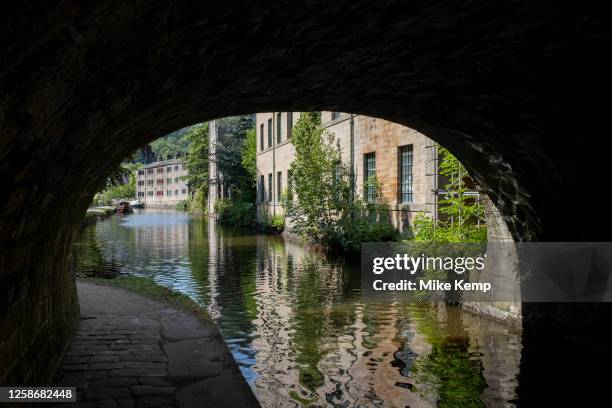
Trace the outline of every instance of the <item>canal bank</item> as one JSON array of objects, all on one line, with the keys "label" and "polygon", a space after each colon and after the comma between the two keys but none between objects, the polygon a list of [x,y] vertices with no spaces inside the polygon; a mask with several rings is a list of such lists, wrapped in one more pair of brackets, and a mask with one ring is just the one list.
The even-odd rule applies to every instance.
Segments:
[{"label": "canal bank", "polygon": [[100,207],[94,207],[88,208],[86,212],[82,222],[82,227],[96,222],[112,215],[115,214],[115,207],[111,206],[104,206]]},{"label": "canal bank", "polygon": [[258,403],[242,376],[214,323],[180,307],[137,294],[121,288],[89,281],[79,280],[77,284],[81,314],[79,327],[60,369],[59,385],[76,386],[80,406],[147,407],[174,407],[187,408],[203,406],[236,407],[259,407]]}]

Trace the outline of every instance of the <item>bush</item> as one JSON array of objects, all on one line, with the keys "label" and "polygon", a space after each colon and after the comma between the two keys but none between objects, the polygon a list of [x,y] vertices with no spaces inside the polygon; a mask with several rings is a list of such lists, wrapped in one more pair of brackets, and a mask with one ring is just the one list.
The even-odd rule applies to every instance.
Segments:
[{"label": "bush", "polygon": [[176,209],[179,211],[189,211],[190,209],[190,200],[188,199],[180,202],[176,205]]},{"label": "bush", "polygon": [[387,222],[377,221],[373,221],[367,218],[357,218],[342,223],[340,227],[328,230],[325,234],[325,238],[321,243],[329,247],[333,250],[339,250],[345,252],[358,252],[361,248],[361,243],[366,242],[392,242],[397,241],[401,238],[401,234],[394,226]]},{"label": "bush", "polygon": [[419,242],[446,243],[481,243],[487,241],[487,232],[485,224],[481,226],[466,224],[440,222],[435,227],[433,219],[420,212],[415,218],[414,223],[414,241]]},{"label": "bush", "polygon": [[267,221],[267,226],[273,230],[277,232],[281,232],[284,231],[285,227],[285,217],[280,215],[274,215],[269,219]]},{"label": "bush", "polygon": [[175,208],[179,211],[182,211],[207,214],[207,197],[205,192],[201,189],[196,189],[193,197],[191,197],[178,203]]},{"label": "bush", "polygon": [[227,199],[220,199],[215,202],[215,211],[218,216],[218,219],[220,223],[228,224],[238,226],[253,226],[256,217],[255,212],[255,207],[252,203],[241,201],[231,201]]}]

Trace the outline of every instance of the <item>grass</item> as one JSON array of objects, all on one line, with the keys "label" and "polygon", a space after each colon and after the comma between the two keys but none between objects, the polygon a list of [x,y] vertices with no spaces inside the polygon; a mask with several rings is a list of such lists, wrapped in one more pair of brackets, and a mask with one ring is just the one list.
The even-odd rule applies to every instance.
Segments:
[{"label": "grass", "polygon": [[152,299],[162,301],[177,308],[193,313],[206,322],[213,322],[206,310],[186,295],[158,284],[151,278],[147,277],[129,276],[120,276],[112,279],[92,278],[83,278],[82,281],[92,282],[98,284],[123,288]]}]

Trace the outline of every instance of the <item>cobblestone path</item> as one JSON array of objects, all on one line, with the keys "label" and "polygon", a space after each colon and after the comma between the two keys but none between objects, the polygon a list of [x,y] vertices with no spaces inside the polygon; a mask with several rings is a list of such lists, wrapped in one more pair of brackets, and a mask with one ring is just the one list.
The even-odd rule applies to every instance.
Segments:
[{"label": "cobblestone path", "polygon": [[77,386],[78,403],[64,404],[68,407],[127,407],[260,407],[253,394],[241,375],[215,325],[204,321],[189,313],[122,289],[78,281],[78,291],[82,316],[79,329],[61,367],[59,385]]}]

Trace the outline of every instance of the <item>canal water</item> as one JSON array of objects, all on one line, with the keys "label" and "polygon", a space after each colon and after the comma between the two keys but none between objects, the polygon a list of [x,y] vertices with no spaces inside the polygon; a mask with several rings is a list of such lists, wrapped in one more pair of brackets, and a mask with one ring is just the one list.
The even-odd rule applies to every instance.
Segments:
[{"label": "canal water", "polygon": [[74,244],[75,264],[79,275],[112,276],[119,274],[149,276],[158,283],[184,293],[205,307],[217,323],[232,354],[263,407],[307,406],[312,407],[514,407],[521,348],[520,334],[498,323],[466,313],[455,307],[396,302],[378,303],[361,296],[359,267],[345,260],[329,259],[305,245],[282,237],[220,226],[205,218],[174,211],[148,209],[126,216],[114,216],[84,228]]}]

